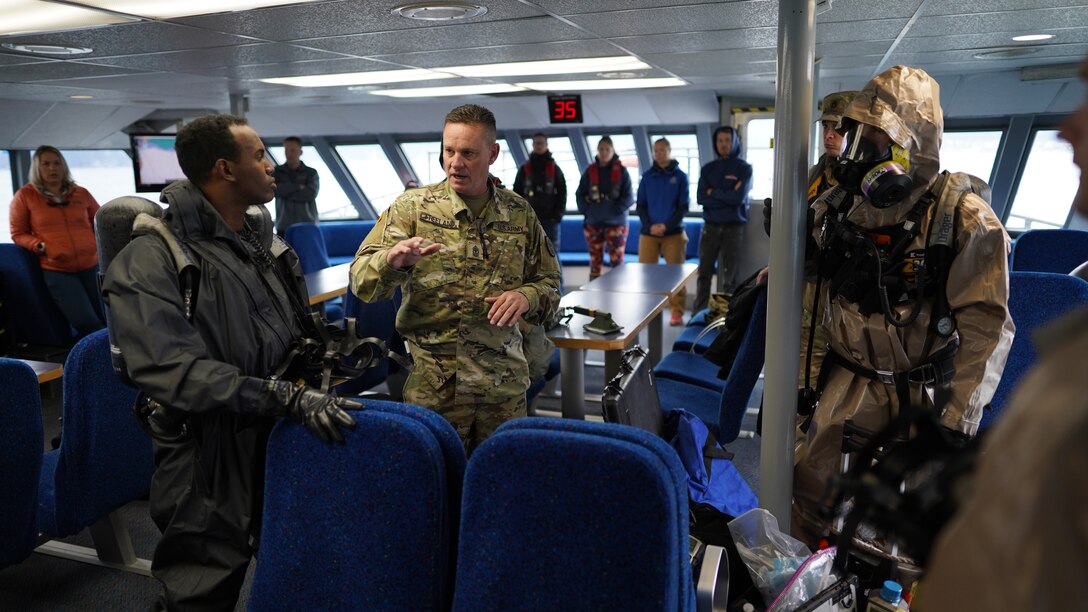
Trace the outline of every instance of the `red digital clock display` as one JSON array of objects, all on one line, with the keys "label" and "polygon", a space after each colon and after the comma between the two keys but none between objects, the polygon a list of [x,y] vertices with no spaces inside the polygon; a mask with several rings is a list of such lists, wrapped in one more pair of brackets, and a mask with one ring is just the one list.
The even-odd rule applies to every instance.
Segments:
[{"label": "red digital clock display", "polygon": [[547,98],[550,124],[583,123],[581,96],[577,94],[571,95],[549,95]]}]

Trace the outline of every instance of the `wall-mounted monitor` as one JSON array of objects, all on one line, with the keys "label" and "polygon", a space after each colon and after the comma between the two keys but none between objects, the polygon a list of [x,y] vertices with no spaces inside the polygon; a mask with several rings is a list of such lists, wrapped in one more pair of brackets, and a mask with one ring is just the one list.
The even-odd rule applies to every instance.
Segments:
[{"label": "wall-mounted monitor", "polygon": [[178,163],[175,148],[175,134],[130,134],[130,140],[132,149],[136,192],[151,192],[162,191],[168,184],[185,177]]}]

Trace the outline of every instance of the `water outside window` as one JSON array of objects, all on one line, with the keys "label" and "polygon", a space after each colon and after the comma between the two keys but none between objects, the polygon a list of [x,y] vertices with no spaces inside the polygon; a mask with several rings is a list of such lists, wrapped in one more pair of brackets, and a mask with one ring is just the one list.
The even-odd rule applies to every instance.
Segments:
[{"label": "water outside window", "polygon": [[1079,172],[1072,159],[1072,148],[1070,144],[1057,138],[1057,130],[1038,130],[1034,135],[1026,165],[1013,200],[1005,226],[1010,230],[1019,230],[1064,227],[1069,214],[1079,183]]},{"label": "water outside window", "polygon": [[10,209],[9,204],[14,194],[12,189],[10,155],[7,150],[0,150],[0,242],[8,243],[12,242],[10,235],[9,213]]},{"label": "water outside window", "polygon": [[121,150],[61,150],[76,183],[88,190],[98,203],[102,204],[121,196],[137,195],[159,203],[159,192],[136,192],[135,187],[135,175],[132,161],[128,154]]},{"label": "water outside window", "polygon": [[940,169],[952,172],[964,172],[980,178],[989,183],[992,175],[993,168],[1003,132],[995,129],[994,131],[946,131],[943,136],[940,152]]},{"label": "water outside window", "polygon": [[689,181],[689,211],[696,212],[700,210],[697,201],[697,190],[701,169],[697,137],[693,134],[651,134],[650,138],[651,144],[659,138],[664,137],[669,141],[673,158],[679,163],[679,169],[687,174]]},{"label": "water outside window", "polygon": [[[319,220],[355,219],[359,217],[358,211],[352,204],[349,197],[343,190],[317,151],[313,146],[303,145],[301,163],[317,170],[319,181],[319,191],[317,197]],[[270,146],[266,149],[272,156],[274,164],[281,164],[285,162],[284,148],[280,146]],[[274,218],[275,214],[274,201],[267,206]]]},{"label": "water outside window", "polygon": [[[565,136],[548,136],[548,147],[556,164],[564,176],[567,190],[567,197],[566,208],[567,212],[577,212],[575,193],[580,180],[581,170],[578,166],[569,138]],[[524,138],[527,152],[532,153],[532,138]]]},{"label": "water outside window", "polygon": [[746,140],[743,144],[746,149],[746,160],[753,168],[752,186],[749,197],[751,202],[761,202],[766,198],[772,197],[773,183],[774,156],[773,143],[775,122],[773,118],[766,119],[752,119],[747,123]]},{"label": "water outside window", "polygon": [[403,182],[379,144],[360,144],[358,145],[340,145],[336,147],[337,152],[374,208],[380,215],[405,189]]},{"label": "water outside window", "polygon": [[421,186],[440,182],[445,179],[445,174],[439,161],[440,153],[440,141],[427,141],[425,142],[400,142],[400,147],[419,180]]},{"label": "water outside window", "polygon": [[515,179],[518,168],[509,150],[505,139],[497,139],[500,149],[499,156],[490,168],[490,173],[499,178],[505,188],[511,189]]},{"label": "water outside window", "polygon": [[[632,134],[616,133],[610,133],[615,151],[624,167],[628,170],[632,184],[632,198],[636,197],[643,165],[641,164],[634,144],[634,140]],[[600,138],[605,134],[593,134],[586,137],[591,157],[595,159]]]}]

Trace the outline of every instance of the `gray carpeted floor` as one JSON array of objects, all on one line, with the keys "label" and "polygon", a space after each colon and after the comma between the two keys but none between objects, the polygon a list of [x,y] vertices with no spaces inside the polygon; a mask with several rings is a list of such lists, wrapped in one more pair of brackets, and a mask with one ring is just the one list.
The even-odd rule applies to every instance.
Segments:
[{"label": "gray carpeted floor", "polygon": [[[0,570],[0,612],[63,612],[148,610],[158,596],[159,586],[155,579],[35,553],[20,564]],[[159,537],[158,531],[147,515],[147,501],[135,501],[122,509],[124,521],[128,527],[135,551],[140,558],[150,559]],[[735,454],[734,462],[751,487],[758,492],[759,437],[748,439],[739,439],[727,446]],[[61,387],[59,381],[43,387],[43,416],[45,428],[44,448],[49,449],[51,439],[60,433]],[[587,394],[600,394],[603,384],[603,366],[587,366],[585,376]],[[586,282],[586,268],[564,270],[566,289],[571,290]],[[665,353],[683,328],[666,326],[663,337]],[[545,410],[558,411],[559,401],[557,397],[541,397],[537,405]],[[236,610],[244,610],[248,595],[250,579],[255,564],[251,564],[249,575]],[[83,533],[63,541],[84,546],[92,546],[89,534]],[[591,350],[587,355],[587,363],[603,363],[603,353]],[[758,407],[762,393],[761,381],[750,399],[751,406]],[[755,416],[746,418],[744,429],[755,429]],[[694,282],[690,282],[688,294],[689,307],[694,293]],[[599,408],[590,403],[587,411],[592,414]],[[640,343],[646,345],[645,331]]]}]

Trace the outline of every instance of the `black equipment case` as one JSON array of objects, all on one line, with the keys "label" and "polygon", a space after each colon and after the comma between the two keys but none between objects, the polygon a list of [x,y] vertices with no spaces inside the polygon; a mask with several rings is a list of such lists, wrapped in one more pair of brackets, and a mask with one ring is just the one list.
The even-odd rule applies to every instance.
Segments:
[{"label": "black equipment case", "polygon": [[635,346],[623,353],[620,366],[620,372],[606,384],[602,398],[602,417],[607,422],[629,425],[649,431],[660,436],[662,432],[664,418],[660,405],[651,365],[645,349],[639,346]]}]

